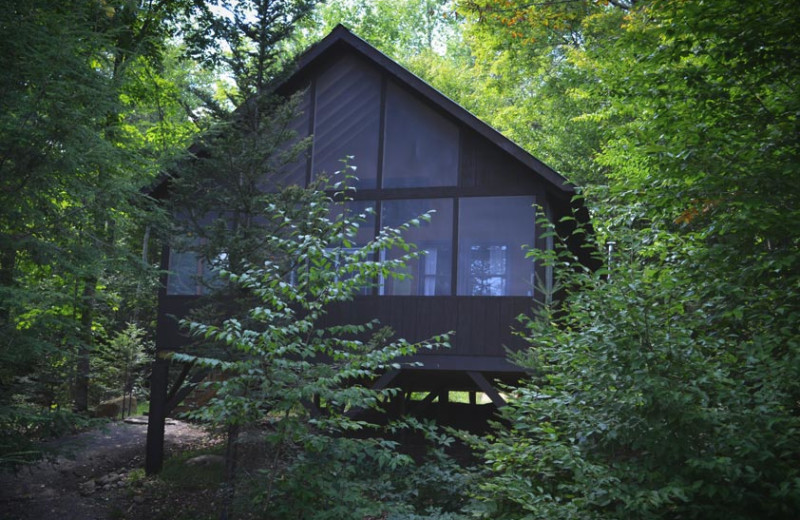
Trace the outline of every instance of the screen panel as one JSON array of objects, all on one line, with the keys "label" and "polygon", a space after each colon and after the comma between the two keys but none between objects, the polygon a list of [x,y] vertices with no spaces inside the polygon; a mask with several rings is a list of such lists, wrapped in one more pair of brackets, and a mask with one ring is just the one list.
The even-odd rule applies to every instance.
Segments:
[{"label": "screen panel", "polygon": [[[429,210],[436,210],[429,222],[422,222],[419,227],[411,227],[404,235],[406,241],[415,244],[418,250],[426,251],[424,255],[408,264],[405,271],[407,277],[401,280],[395,279],[382,280],[379,294],[392,295],[451,295],[453,226],[453,199],[403,199],[383,202],[381,208],[381,226],[396,227],[418,217]],[[395,259],[402,255],[402,251],[391,250],[382,252],[384,259]]]},{"label": "screen panel", "polygon": [[534,246],[535,232],[535,211],[532,206],[535,201],[534,196],[512,196],[508,197],[483,197],[463,198],[459,200],[459,232],[458,283],[457,294],[475,296],[532,296],[534,287],[534,262],[526,257],[523,246]]},{"label": "screen panel", "polygon": [[356,166],[355,174],[358,178],[357,188],[376,188],[380,123],[380,102],[381,78],[379,73],[353,56],[345,56],[319,76],[316,85],[313,164],[312,171],[314,176],[324,173],[330,174],[343,168],[341,160],[348,156],[354,156],[348,164]]},{"label": "screen panel", "polygon": [[201,294],[201,286],[199,281],[203,274],[203,268],[199,258],[195,252],[189,251],[184,252],[171,249],[170,251],[168,271],[166,291],[168,295],[197,295]]},{"label": "screen panel", "polygon": [[383,188],[454,186],[458,183],[459,144],[459,135],[457,126],[393,83],[389,83],[387,90],[383,172]]},{"label": "screen panel", "polygon": [[[286,134],[284,142],[277,143],[277,151],[270,162],[271,171],[258,186],[265,191],[276,192],[290,185],[305,187],[307,175],[308,159],[310,152],[310,144],[306,140],[305,147],[301,142],[309,137],[310,123],[311,98],[310,89],[307,88],[297,94],[291,101],[294,105],[293,110],[294,114],[286,128],[276,126],[275,130]],[[274,123],[279,126],[285,124],[279,115]]]}]

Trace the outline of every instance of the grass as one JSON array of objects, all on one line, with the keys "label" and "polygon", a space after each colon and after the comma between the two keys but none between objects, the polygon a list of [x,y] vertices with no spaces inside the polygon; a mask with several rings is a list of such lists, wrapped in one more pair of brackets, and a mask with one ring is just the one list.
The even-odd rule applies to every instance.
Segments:
[{"label": "grass", "polygon": [[147,477],[142,469],[132,470],[128,476],[130,499],[136,496],[142,497],[136,502],[136,512],[132,517],[127,509],[116,507],[110,511],[109,516],[111,520],[127,518],[154,520],[211,520],[218,518],[217,493],[224,476],[224,465],[220,463],[211,463],[200,465],[188,465],[188,460],[201,455],[220,455],[225,447],[213,446],[185,452],[172,456],[165,461],[162,471],[157,476]]},{"label": "grass", "polygon": [[218,463],[191,466],[187,465],[187,461],[195,457],[207,454],[220,455],[225,447],[218,446],[184,453],[177,455],[166,460],[162,471],[159,475],[160,479],[167,484],[179,489],[205,489],[216,486],[224,479],[224,464]]},{"label": "grass", "polygon": [[[469,402],[469,392],[465,391],[450,391],[448,394],[448,402],[468,404]],[[476,399],[478,404],[484,404],[492,401],[482,392],[477,392]],[[414,400],[422,400],[427,396],[427,392],[413,392],[410,397]],[[438,402],[438,397],[431,401],[434,402]]]},{"label": "grass", "polygon": [[136,409],[133,415],[139,416],[143,415],[147,415],[149,411],[149,399],[144,399],[140,402],[138,402]]}]

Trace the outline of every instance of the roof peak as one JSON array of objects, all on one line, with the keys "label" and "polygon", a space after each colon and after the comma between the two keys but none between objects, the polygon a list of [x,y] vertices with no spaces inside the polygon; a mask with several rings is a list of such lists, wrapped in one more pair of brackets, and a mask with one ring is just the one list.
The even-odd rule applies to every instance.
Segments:
[{"label": "roof peak", "polygon": [[342,45],[346,45],[371,62],[384,70],[397,81],[426,98],[452,117],[471,128],[538,174],[559,191],[563,193],[574,193],[574,187],[560,174],[466,109],[360,37],[340,22],[324,38],[307,49],[298,59],[295,72],[290,76],[295,77],[301,73],[333,48]]}]

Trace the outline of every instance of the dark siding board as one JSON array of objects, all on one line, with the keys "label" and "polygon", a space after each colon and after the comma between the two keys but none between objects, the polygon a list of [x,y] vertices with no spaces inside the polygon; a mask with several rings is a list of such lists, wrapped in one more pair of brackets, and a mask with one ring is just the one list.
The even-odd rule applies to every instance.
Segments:
[{"label": "dark siding board", "polygon": [[467,344],[464,353],[471,355],[477,355],[484,344],[484,338],[485,326],[482,314],[483,306],[478,303],[481,298],[471,298],[468,302],[467,310],[468,326],[468,331]]},{"label": "dark siding board", "polygon": [[505,299],[500,302],[499,317],[499,322],[507,324],[501,332],[500,338],[500,348],[508,347],[511,348],[515,347],[515,338],[512,333],[512,328],[516,328],[517,323],[515,319],[517,315],[515,301]]},{"label": "dark siding board", "polygon": [[[352,301],[332,305],[322,325],[343,324],[362,324],[377,318],[382,326],[389,326],[394,329],[397,337],[402,337],[412,342],[418,341],[453,330],[457,332],[451,339],[452,348],[436,351],[422,351],[421,355],[506,357],[504,346],[521,349],[525,343],[511,334],[511,327],[518,325],[514,318],[522,313],[529,313],[534,300],[525,297],[513,298],[481,297],[440,297],[410,296],[393,297],[379,296],[361,296]],[[189,309],[201,299],[192,297],[171,296],[162,298],[157,328],[157,343],[160,349],[178,349],[190,343],[187,334],[180,329],[177,320],[188,313]]]},{"label": "dark siding board", "polygon": [[418,305],[410,312],[416,317],[416,323],[413,325],[416,331],[416,341],[420,341],[426,339],[431,335],[432,325],[432,314],[434,311],[435,306],[430,304],[433,303],[429,300],[417,300]]},{"label": "dark siding board", "polygon": [[410,340],[415,342],[424,339],[421,332],[421,314],[426,306],[426,301],[414,298],[413,299],[409,298],[404,302],[403,309],[405,321],[404,325],[409,332],[408,336]]},{"label": "dark siding board", "polygon": [[476,138],[474,133],[463,128],[461,129],[460,150],[460,171],[459,186],[463,188],[471,188],[477,186],[476,158],[474,150]]},{"label": "dark siding board", "polygon": [[484,322],[485,326],[484,341],[484,351],[490,355],[494,355],[503,356],[504,352],[501,344],[504,330],[511,324],[501,324],[500,317],[500,308],[503,301],[499,298],[492,298],[485,303],[484,308]]},{"label": "dark siding board", "polygon": [[457,298],[454,307],[456,309],[457,323],[456,334],[454,343],[453,354],[459,354],[466,355],[470,353],[471,334],[471,323],[470,303],[468,299],[464,298]]},{"label": "dark siding board", "polygon": [[487,319],[489,317],[491,307],[496,304],[497,298],[472,298],[473,327],[472,336],[475,340],[470,349],[471,354],[478,355],[485,352],[491,354],[494,349],[492,345],[495,334],[498,328],[497,324]]},{"label": "dark siding board", "polygon": [[457,327],[457,308],[452,301],[448,306],[442,306],[438,308],[439,322],[444,325],[441,332],[448,332],[455,331]]},{"label": "dark siding board", "polygon": [[405,326],[403,311],[403,299],[402,299],[393,305],[385,307],[385,312],[386,320],[381,323],[391,326],[394,330],[398,337],[404,338],[409,341],[414,341],[409,335],[409,332]]},{"label": "dark siding board", "polygon": [[460,326],[459,331],[461,336],[461,340],[458,345],[457,353],[463,355],[473,355],[476,351],[475,345],[476,339],[475,331],[478,327],[475,321],[473,299],[466,299],[458,302],[458,309]]},{"label": "dark siding board", "polygon": [[447,370],[475,370],[492,373],[507,372],[521,372],[520,368],[508,362],[505,357],[491,356],[472,356],[450,355],[435,354],[426,356],[419,356],[412,358],[406,358],[402,361],[407,361],[418,359],[423,365],[411,370],[412,372],[427,373],[436,370],[442,371]]}]

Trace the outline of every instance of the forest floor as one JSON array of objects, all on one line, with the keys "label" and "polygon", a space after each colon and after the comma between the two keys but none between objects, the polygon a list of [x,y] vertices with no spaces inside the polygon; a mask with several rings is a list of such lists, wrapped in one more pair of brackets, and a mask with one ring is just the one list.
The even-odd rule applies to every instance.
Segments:
[{"label": "forest floor", "polygon": [[[147,423],[144,417],[127,422],[112,422],[102,427],[53,441],[44,447],[60,454],[54,459],[24,468],[15,473],[0,473],[0,518],[7,520],[110,520],[119,519],[144,520],[205,518],[216,509],[217,487],[202,481],[203,468],[174,468],[172,473],[202,477],[185,485],[172,485],[160,479],[145,478],[143,471]],[[214,450],[219,441],[201,428],[182,421],[169,420],[165,431],[165,448],[170,459],[185,462],[185,454]]]}]

